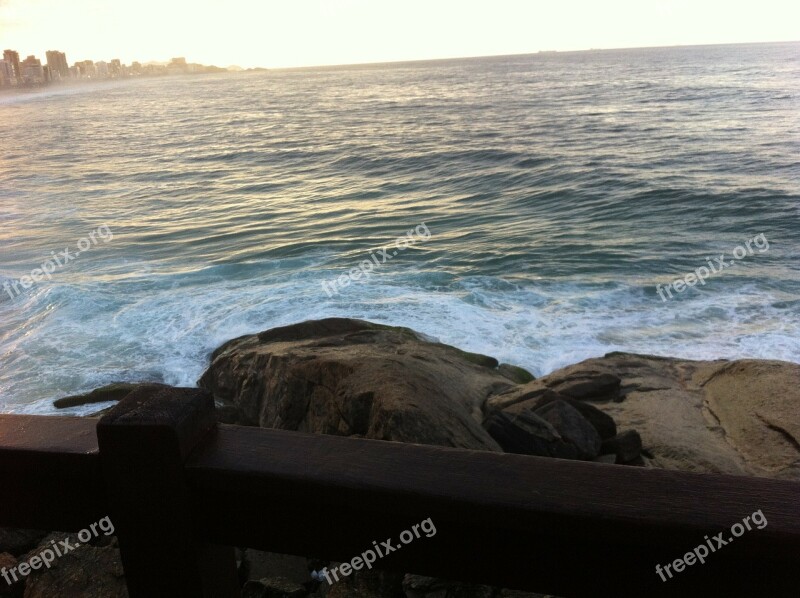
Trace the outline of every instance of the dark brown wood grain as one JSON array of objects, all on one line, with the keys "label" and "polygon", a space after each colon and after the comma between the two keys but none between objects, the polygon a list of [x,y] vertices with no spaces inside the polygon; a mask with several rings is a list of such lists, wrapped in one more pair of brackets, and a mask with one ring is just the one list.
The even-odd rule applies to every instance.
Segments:
[{"label": "dark brown wood grain", "polygon": [[23,527],[71,532],[78,531],[106,514],[106,502],[100,472],[99,454],[95,429],[97,419],[73,417],[50,417],[19,415],[0,415],[0,525],[4,527]]},{"label": "dark brown wood grain", "polygon": [[[430,517],[437,534],[416,539],[376,563],[376,567],[569,596],[797,596],[800,585],[800,483],[759,478],[687,473],[221,425],[214,426],[211,399],[200,390],[174,394],[145,394],[124,402],[102,421],[70,417],[0,416],[0,526],[76,531],[109,514],[116,525],[131,595],[234,596],[231,552],[213,546],[234,545],[346,561],[390,538],[396,546],[401,532]],[[769,523],[762,529],[753,529],[664,583],[655,571],[722,531],[727,541],[731,526],[759,509]]]},{"label": "dark brown wood grain", "polygon": [[215,422],[213,401],[208,393],[199,389],[141,387],[130,394],[101,419],[97,426],[97,432],[102,468],[109,501],[109,511],[117,531],[129,595],[133,598],[149,598],[155,596],[187,596],[202,597],[239,595],[233,548],[206,544],[196,533],[191,517],[189,490],[185,483],[183,464],[188,452],[213,430]]},{"label": "dark brown wood grain", "polygon": [[[430,517],[439,531],[433,538],[421,538],[381,561],[378,566],[454,579],[463,579],[571,596],[718,595],[742,595],[755,591],[795,596],[800,583],[800,484],[794,482],[657,470],[269,430],[220,426],[213,442],[191,458],[187,466],[197,516],[210,540],[221,542],[237,541],[267,550],[348,560],[386,538],[395,538],[413,524]],[[665,583],[656,574],[654,565],[670,563],[714,535],[724,530],[760,508],[769,522],[764,529],[750,531],[712,555],[704,565],[692,567]]]}]

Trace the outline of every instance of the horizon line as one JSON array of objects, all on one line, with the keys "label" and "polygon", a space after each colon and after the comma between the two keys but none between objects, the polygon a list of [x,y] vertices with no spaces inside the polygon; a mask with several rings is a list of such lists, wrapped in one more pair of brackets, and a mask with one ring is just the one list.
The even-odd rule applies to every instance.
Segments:
[{"label": "horizon line", "polygon": [[536,55],[540,53],[553,54],[570,54],[587,52],[650,49],[686,48],[724,46],[784,44],[800,43],[800,39],[792,40],[741,42],[732,42],[639,46],[609,47],[586,48],[570,50],[539,49],[527,52],[456,56],[373,61],[350,63],[334,63],[297,66],[249,67],[254,69],[259,68],[271,70],[293,70],[327,68],[386,65],[428,62],[464,60],[487,58],[495,58]]},{"label": "horizon line", "polygon": [[[548,54],[570,54],[590,52],[607,51],[683,48],[780,44],[800,43],[800,39],[794,40],[759,41],[749,42],[731,42],[637,46],[597,47],[565,50],[551,49],[541,49],[523,52],[419,58],[368,61],[364,62],[322,63],[308,65],[280,66],[244,66],[234,63],[224,66],[216,67],[232,72],[254,70],[293,70],[335,68],[389,65],[493,58],[529,56],[541,53]],[[133,60],[129,63],[139,62],[143,65],[168,65],[174,57],[169,59]],[[109,62],[116,59],[99,59],[91,62]],[[215,66],[217,65],[193,62],[202,66]],[[79,60],[72,63],[83,62],[86,60]],[[36,56],[35,53],[28,56]]]}]

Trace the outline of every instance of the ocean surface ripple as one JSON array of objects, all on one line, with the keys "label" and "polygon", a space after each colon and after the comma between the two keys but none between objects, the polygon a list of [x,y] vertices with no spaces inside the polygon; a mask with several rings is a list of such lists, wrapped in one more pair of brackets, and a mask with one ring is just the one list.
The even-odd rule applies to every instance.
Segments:
[{"label": "ocean surface ripple", "polygon": [[[15,298],[0,290],[0,411],[47,413],[54,398],[119,380],[155,380],[194,386],[213,348],[232,337],[310,318],[344,316],[409,326],[445,342],[525,367],[538,375],[579,360],[617,350],[696,358],[772,358],[800,362],[800,43],[565,53],[131,81],[0,97],[0,283],[16,281],[104,224],[114,233]],[[762,233],[770,245],[665,302],[656,290]],[[330,297],[321,287],[424,222],[431,233]]]}]

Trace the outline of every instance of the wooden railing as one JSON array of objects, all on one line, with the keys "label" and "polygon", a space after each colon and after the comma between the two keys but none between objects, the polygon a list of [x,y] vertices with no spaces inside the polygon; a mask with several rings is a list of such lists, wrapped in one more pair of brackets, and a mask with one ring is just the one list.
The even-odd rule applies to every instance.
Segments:
[{"label": "wooden railing", "polygon": [[[0,505],[0,525],[75,532],[108,515],[116,527],[130,597],[238,596],[233,545],[345,562],[428,517],[437,527],[434,537],[421,537],[375,563],[380,568],[568,596],[800,596],[800,483],[769,479],[699,474],[328,436],[216,424],[212,397],[196,388],[134,391],[102,419],[0,415],[0,472],[3,490]],[[768,523],[763,529],[754,528],[664,583],[654,569],[673,562],[721,531],[727,540],[732,525],[760,509]]]}]

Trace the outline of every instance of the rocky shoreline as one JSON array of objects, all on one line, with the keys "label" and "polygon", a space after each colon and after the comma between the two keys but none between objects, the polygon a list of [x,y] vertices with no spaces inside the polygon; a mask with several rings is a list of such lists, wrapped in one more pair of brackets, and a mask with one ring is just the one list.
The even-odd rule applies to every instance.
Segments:
[{"label": "rocky shoreline", "polygon": [[[522,368],[436,342],[413,330],[350,319],[332,318],[305,322],[231,340],[212,353],[210,365],[197,384],[215,396],[220,420],[226,423],[395,441],[700,472],[800,479],[800,364],[766,360],[694,361],[616,352],[567,367],[537,379]],[[241,564],[249,579],[244,596],[436,596],[530,596],[534,594],[377,572],[356,576],[321,592],[309,586],[305,560],[242,550]],[[34,597],[42,595],[126,596],[117,550],[112,542],[76,554],[74,563],[64,562],[13,587],[0,587],[0,595]],[[44,531],[0,530],[0,561],[13,564],[46,540]],[[118,383],[86,394],[57,400],[57,408],[122,399],[140,384]],[[91,582],[84,572],[88,566],[93,571]],[[80,559],[103,559],[92,564]]]}]

